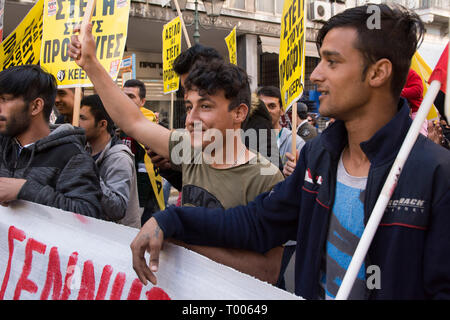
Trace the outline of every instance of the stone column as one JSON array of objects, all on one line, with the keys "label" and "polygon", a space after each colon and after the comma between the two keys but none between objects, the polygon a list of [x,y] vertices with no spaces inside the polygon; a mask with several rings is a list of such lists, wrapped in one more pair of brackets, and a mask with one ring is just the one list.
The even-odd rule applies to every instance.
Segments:
[{"label": "stone column", "polygon": [[250,87],[252,92],[256,91],[258,82],[258,68],[259,58],[257,48],[257,35],[251,34],[245,34],[238,37],[237,42],[237,55],[238,65],[244,69],[245,69],[247,73],[250,78]]}]

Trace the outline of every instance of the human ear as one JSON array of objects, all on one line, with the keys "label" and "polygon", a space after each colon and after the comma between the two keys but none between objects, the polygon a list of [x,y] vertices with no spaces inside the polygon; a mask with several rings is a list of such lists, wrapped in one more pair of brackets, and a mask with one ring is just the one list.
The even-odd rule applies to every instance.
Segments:
[{"label": "human ear", "polygon": [[368,77],[369,84],[373,87],[380,87],[388,83],[392,78],[392,64],[390,60],[384,58],[379,60],[375,63],[369,68]]},{"label": "human ear", "polygon": [[99,126],[105,128],[107,128],[107,120],[104,119],[99,121]]},{"label": "human ear", "polygon": [[33,116],[35,116],[42,112],[44,107],[44,103],[43,99],[39,97],[39,98],[34,99],[30,104],[31,114]]},{"label": "human ear", "polygon": [[232,110],[234,115],[233,117],[235,122],[240,123],[244,122],[247,116],[249,108],[248,107],[246,104],[241,103],[239,106]]}]

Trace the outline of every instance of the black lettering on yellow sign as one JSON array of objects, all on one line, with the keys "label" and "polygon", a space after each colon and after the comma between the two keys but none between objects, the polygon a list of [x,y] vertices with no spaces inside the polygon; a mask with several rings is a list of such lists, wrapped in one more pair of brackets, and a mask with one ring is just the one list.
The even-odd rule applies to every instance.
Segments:
[{"label": "black lettering on yellow sign", "polygon": [[171,69],[165,70],[163,72],[163,78],[164,82],[169,81],[170,81],[177,76],[177,75],[173,69],[174,68],[169,68]]},{"label": "black lettering on yellow sign", "polygon": [[289,7],[289,8],[283,17],[284,26],[284,30],[282,30],[283,38],[285,40],[288,35],[292,29],[295,25],[297,18],[300,18],[302,10],[304,7],[304,0],[294,0]]},{"label": "black lettering on yellow sign", "polygon": [[175,45],[175,46],[170,47],[166,49],[166,60],[172,60],[174,59],[179,55],[180,51],[180,50],[179,46]]},{"label": "black lettering on yellow sign", "polygon": [[[121,52],[120,51],[121,40],[123,39],[123,32],[118,34],[97,36],[96,42],[97,52],[97,57],[101,60],[105,58],[108,59],[120,57]],[[105,44],[106,46],[106,58],[104,54],[105,50]],[[100,53],[99,51],[100,48]]]},{"label": "black lettering on yellow sign", "polygon": [[172,25],[171,25],[166,28],[165,31],[165,40],[167,40],[173,37],[174,37],[180,33],[181,29],[181,23],[177,23]]},{"label": "black lettering on yellow sign", "polygon": [[[76,18],[80,18],[84,17],[85,11],[88,1],[86,0],[57,0],[57,11],[55,17],[56,20],[64,20]],[[115,0],[103,0],[102,12],[102,16],[114,15],[115,7]],[[94,10],[93,15],[94,17],[97,15],[95,7]],[[78,4],[78,10],[75,10],[76,4]]]},{"label": "black lettering on yellow sign", "polygon": [[69,69],[68,74],[68,80],[81,80],[89,78],[87,76],[87,75],[84,70],[80,68],[75,68],[77,69]]},{"label": "black lettering on yellow sign", "polygon": [[[280,64],[280,83],[281,87],[284,87],[284,83],[290,80],[297,67],[300,67],[301,62],[304,38],[304,32],[299,40],[298,38],[298,42],[295,42],[291,48],[290,48],[286,58]],[[298,89],[293,89],[291,84],[289,91],[295,93]],[[291,96],[289,94],[289,99]]]},{"label": "black lettering on yellow sign", "polygon": [[7,56],[13,53],[12,52],[16,44],[16,33],[13,33],[3,44],[4,48],[4,52],[6,56]]},{"label": "black lettering on yellow sign", "polygon": [[[93,20],[91,21],[92,25],[92,31],[95,33],[102,33],[104,32],[103,27],[104,20]],[[73,33],[74,27],[79,25],[79,22],[68,22],[64,23],[64,30],[63,34],[66,35],[72,35]]]},{"label": "black lettering on yellow sign", "polygon": [[[120,49],[123,38],[123,32],[118,34],[106,35],[101,35],[96,37],[97,57],[101,60],[106,59],[117,58],[121,56],[121,52]],[[68,46],[71,38],[67,37],[61,40],[59,39],[48,40],[43,43],[44,49],[43,57],[41,57],[43,63],[54,63],[56,58],[60,57],[61,61],[65,62],[69,60],[68,51]]]},{"label": "black lettering on yellow sign", "polygon": [[4,41],[3,45],[4,55],[5,57],[3,63],[2,69],[6,69],[11,66],[27,64],[32,64],[37,63],[37,58],[34,53],[34,46],[36,42],[40,41],[42,34],[42,16],[32,20],[26,27],[23,34],[23,38],[17,38],[17,33],[12,34]]},{"label": "black lettering on yellow sign", "polygon": [[[157,193],[160,194],[162,189],[162,184],[160,180],[156,179],[155,180],[157,189]],[[157,168],[154,166],[153,166],[155,178],[158,177],[158,176],[160,172],[159,168]]]}]

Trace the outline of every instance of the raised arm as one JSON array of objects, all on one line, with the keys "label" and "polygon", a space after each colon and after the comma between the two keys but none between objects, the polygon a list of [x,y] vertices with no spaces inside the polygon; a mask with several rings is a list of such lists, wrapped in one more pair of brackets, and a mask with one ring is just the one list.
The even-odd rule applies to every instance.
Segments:
[{"label": "raised arm", "polygon": [[[71,58],[73,58],[78,65],[83,68],[94,85],[96,91],[99,95],[109,115],[116,124],[125,132],[141,143],[149,147],[162,156],[168,158],[169,156],[168,143],[170,135],[170,131],[164,127],[147,120],[134,103],[127,95],[123,93],[100,63],[96,56],[96,45],[92,33],[92,25],[88,24],[82,43],[78,40],[77,34],[72,36],[68,51]],[[75,28],[75,32],[80,29]]]}]

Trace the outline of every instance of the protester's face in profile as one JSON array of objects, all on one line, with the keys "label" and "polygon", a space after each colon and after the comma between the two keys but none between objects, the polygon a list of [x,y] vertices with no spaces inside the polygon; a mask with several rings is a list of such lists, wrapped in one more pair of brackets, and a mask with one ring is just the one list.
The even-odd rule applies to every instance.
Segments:
[{"label": "protester's face in profile", "polygon": [[354,109],[358,109],[368,101],[368,89],[367,80],[362,77],[364,65],[364,61],[361,52],[354,47],[357,39],[357,33],[354,28],[344,27],[346,28],[338,27],[330,30],[325,37],[321,48],[320,49],[321,60],[312,73],[310,78],[313,83],[317,85],[317,89],[322,95],[319,97],[320,105],[319,111],[321,115],[346,120],[357,115]]},{"label": "protester's face in profile", "polygon": [[59,113],[63,115],[70,116],[73,114],[74,100],[74,93],[71,89],[67,88],[62,88],[57,90],[57,94],[55,100],[55,106],[59,112]]},{"label": "protester's face in profile", "polygon": [[100,129],[98,125],[96,125],[94,116],[91,112],[89,106],[81,106],[80,111],[79,126],[85,130],[86,139],[88,142],[97,137],[98,137],[99,133],[100,133]]},{"label": "protester's face in profile", "polygon": [[137,87],[125,87],[124,86],[123,91],[138,107],[143,107],[145,103],[145,99],[141,99],[139,95],[139,88]]},{"label": "protester's face in profile", "polygon": [[5,135],[12,137],[16,137],[24,132],[29,128],[31,121],[31,116],[29,113],[29,107],[21,97],[14,97],[9,94],[2,94],[0,97],[0,134]]},{"label": "protester's face in profile", "polygon": [[263,101],[267,108],[272,118],[272,126],[275,127],[279,123],[280,119],[284,112],[283,111],[281,105],[280,107],[280,102],[278,98],[261,95],[260,94],[259,98],[262,102]]},{"label": "protester's face in profile", "polygon": [[[233,129],[236,124],[233,120],[233,111],[229,111],[228,108],[231,100],[226,99],[222,90],[220,90],[214,95],[208,95],[200,96],[197,90],[188,90],[185,95],[186,117],[186,129],[191,133],[191,141],[194,146],[198,146],[202,145],[203,148],[213,141],[203,141],[207,140],[204,136],[206,130],[211,129],[216,129],[221,132],[225,142],[226,133],[226,129]],[[201,135],[194,135],[194,125],[199,126],[201,123]],[[202,137],[202,141],[193,140],[196,136]]]}]

